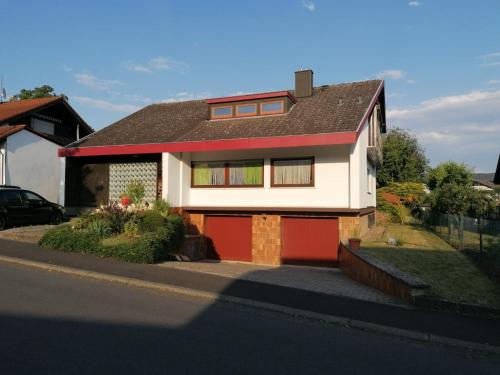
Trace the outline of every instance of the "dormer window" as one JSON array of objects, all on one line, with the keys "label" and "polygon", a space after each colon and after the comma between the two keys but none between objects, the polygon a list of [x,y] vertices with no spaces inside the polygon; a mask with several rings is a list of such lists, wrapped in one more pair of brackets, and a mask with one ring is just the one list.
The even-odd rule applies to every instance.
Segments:
[{"label": "dormer window", "polygon": [[257,115],[257,104],[253,103],[254,104],[245,104],[237,105],[236,108],[236,116],[238,117],[253,116]]},{"label": "dormer window", "polygon": [[283,99],[278,101],[273,101],[265,102],[261,103],[261,114],[263,115],[276,114],[283,113],[284,111],[284,103]]},{"label": "dormer window", "polygon": [[232,107],[233,106],[219,106],[215,107],[212,107],[212,118],[218,118],[216,119],[223,118],[229,118],[233,116]]},{"label": "dormer window", "polygon": [[229,97],[210,99],[207,100],[210,110],[210,119],[214,120],[234,118],[240,118],[283,114],[289,111],[296,102],[294,96],[287,91],[265,93],[244,95]]}]

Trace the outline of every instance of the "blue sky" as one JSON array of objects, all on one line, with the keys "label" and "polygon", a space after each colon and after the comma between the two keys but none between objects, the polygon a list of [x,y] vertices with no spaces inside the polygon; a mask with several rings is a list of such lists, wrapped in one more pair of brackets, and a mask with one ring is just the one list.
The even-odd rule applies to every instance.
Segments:
[{"label": "blue sky", "polygon": [[0,70],[9,96],[22,89],[48,84],[68,96],[72,105],[94,128],[99,129],[150,103],[293,88],[293,72],[300,68],[313,68],[316,85],[381,77],[386,79],[388,126],[409,128],[425,147],[432,164],[448,160],[466,162],[478,171],[493,171],[500,151],[500,2],[480,0],[475,2],[439,1],[329,1],[325,0],[227,1],[26,1],[19,2],[0,0],[1,39],[0,48]]}]

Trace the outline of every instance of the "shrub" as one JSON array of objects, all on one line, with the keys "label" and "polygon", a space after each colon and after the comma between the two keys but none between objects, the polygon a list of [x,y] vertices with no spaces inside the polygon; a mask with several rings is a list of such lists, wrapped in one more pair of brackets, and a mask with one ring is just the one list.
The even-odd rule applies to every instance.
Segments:
[{"label": "shrub", "polygon": [[111,228],[111,232],[115,234],[123,233],[125,223],[131,219],[135,214],[124,209],[116,204],[109,204],[98,209],[93,215],[105,220],[108,222]]},{"label": "shrub", "polygon": [[172,252],[178,251],[182,247],[185,237],[186,229],[182,217],[176,215],[172,215],[167,218],[167,223],[170,228],[171,234],[169,241],[167,245],[167,251]]},{"label": "shrub", "polygon": [[140,232],[144,233],[149,232],[153,232],[162,227],[166,225],[166,219],[159,213],[155,211],[145,211],[140,218],[140,222],[139,226]]},{"label": "shrub", "polygon": [[48,230],[39,241],[39,245],[43,247],[71,252],[94,253],[99,253],[101,245],[100,243],[101,238],[94,233],[84,230],[73,230],[70,225],[65,224],[54,227]]},{"label": "shrub", "polygon": [[145,195],[145,188],[143,184],[140,180],[131,180],[127,186],[127,194],[134,204],[138,204],[142,203],[142,201]]},{"label": "shrub", "polygon": [[393,219],[397,222],[401,224],[405,224],[406,220],[409,215],[410,211],[409,210],[406,206],[401,203],[396,204],[392,205],[392,211]]},{"label": "shrub", "polygon": [[156,231],[144,233],[141,237],[132,239],[124,237],[116,237],[112,239],[104,240],[101,253],[102,256],[118,258],[133,263],[155,263],[166,259],[167,252],[167,243],[169,242],[170,234],[166,228],[163,228]]},{"label": "shrub", "polygon": [[127,236],[131,237],[136,236],[139,232],[139,222],[135,218],[126,222],[124,226],[124,230],[123,233]]},{"label": "shrub", "polygon": [[89,232],[96,235],[97,236],[102,238],[107,237],[111,235],[113,231],[111,225],[107,220],[100,218],[96,216],[90,221],[85,229],[85,231]]},{"label": "shrub", "polygon": [[166,217],[169,215],[170,207],[169,203],[163,199],[156,199],[154,203],[153,209],[157,212]]}]

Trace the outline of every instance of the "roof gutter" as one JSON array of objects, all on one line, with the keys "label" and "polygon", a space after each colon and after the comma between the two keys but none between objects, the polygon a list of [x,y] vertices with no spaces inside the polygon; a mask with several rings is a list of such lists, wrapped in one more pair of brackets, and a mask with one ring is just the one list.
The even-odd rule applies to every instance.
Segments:
[{"label": "roof gutter", "polygon": [[119,155],[142,154],[150,154],[168,152],[197,152],[231,150],[239,150],[294,147],[317,146],[348,144],[355,144],[358,136],[357,132],[339,132],[337,133],[327,133],[307,135],[250,138],[228,139],[221,140],[199,141],[180,142],[145,144],[127,145],[117,145],[86,147],[64,148],[59,149],[58,153],[60,157],[74,157],[97,156]]}]

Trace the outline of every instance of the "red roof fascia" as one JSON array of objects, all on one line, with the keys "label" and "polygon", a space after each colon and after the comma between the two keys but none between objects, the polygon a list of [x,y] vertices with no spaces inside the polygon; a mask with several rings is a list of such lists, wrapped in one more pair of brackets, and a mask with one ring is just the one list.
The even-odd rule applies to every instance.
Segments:
[{"label": "red roof fascia", "polygon": [[354,144],[357,140],[358,136],[356,132],[342,132],[336,133],[307,135],[260,138],[228,139],[224,140],[179,142],[155,144],[121,145],[100,146],[76,148],[61,148],[58,153],[60,157],[106,156],[111,155],[148,154],[167,152],[196,152],[209,151],[232,150],[254,149],[277,148],[331,145],[346,144]]},{"label": "red roof fascia", "polygon": [[286,91],[277,91],[273,92],[264,93],[243,95],[208,99],[205,101],[209,104],[226,103],[239,101],[250,100],[254,100],[271,98],[282,97],[287,97],[296,104],[296,99],[290,92]]}]

